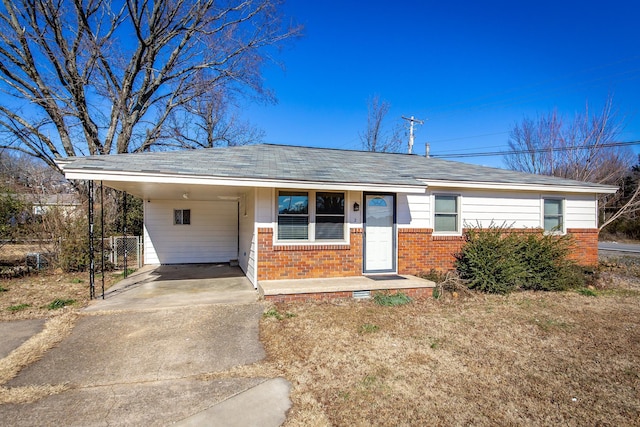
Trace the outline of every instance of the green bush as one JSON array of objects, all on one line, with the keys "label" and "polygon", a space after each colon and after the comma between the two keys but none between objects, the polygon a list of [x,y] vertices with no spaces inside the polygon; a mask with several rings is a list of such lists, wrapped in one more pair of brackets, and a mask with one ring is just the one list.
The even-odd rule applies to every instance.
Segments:
[{"label": "green bush", "polygon": [[579,267],[568,258],[572,243],[570,237],[566,236],[547,235],[535,233],[519,236],[523,242],[522,251],[520,255],[520,261],[527,272],[523,285],[524,289],[552,291],[559,291],[584,285],[584,275]]},{"label": "green bush", "polygon": [[506,226],[492,226],[487,229],[472,229],[466,232],[466,243],[456,257],[456,267],[461,278],[466,281],[468,287],[482,292],[504,294],[520,289],[555,291],[584,286],[585,278],[583,270],[568,258],[572,242],[569,236],[546,235],[542,233],[523,233],[513,232]]},{"label": "green bush", "polygon": [[59,257],[59,264],[63,271],[68,272],[79,272],[86,271],[89,266],[89,262],[88,237],[80,236],[69,236],[61,242]]},{"label": "green bush", "polygon": [[508,233],[506,227],[491,227],[485,230],[473,229],[466,231],[466,243],[456,257],[456,268],[461,279],[465,280],[469,288],[478,290],[483,292],[505,294],[510,292],[522,285],[526,275],[524,267],[516,255],[522,252],[522,241],[515,233]]}]

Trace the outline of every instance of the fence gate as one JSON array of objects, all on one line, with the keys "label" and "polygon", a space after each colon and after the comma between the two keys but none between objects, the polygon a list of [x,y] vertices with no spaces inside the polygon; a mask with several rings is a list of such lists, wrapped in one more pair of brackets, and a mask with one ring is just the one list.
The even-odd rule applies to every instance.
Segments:
[{"label": "fence gate", "polygon": [[115,236],[109,238],[109,244],[111,249],[110,254],[110,260],[116,269],[124,269],[126,264],[126,268],[142,268],[142,236]]}]

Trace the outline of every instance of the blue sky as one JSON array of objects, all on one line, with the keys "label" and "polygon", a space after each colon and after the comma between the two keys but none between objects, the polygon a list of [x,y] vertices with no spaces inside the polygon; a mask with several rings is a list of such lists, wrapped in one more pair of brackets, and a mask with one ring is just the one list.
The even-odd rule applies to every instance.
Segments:
[{"label": "blue sky", "polygon": [[[289,0],[283,10],[305,27],[304,37],[293,43],[278,56],[286,68],[270,66],[265,69],[266,86],[274,91],[279,101],[274,105],[251,104],[244,112],[244,117],[266,132],[265,142],[289,145],[361,149],[359,134],[366,126],[367,98],[376,94],[391,104],[390,123],[405,115],[428,120],[416,130],[415,153],[424,154],[424,144],[429,141],[432,154],[505,150],[509,131],[522,117],[557,110],[568,117],[584,110],[586,101],[593,108],[600,108],[610,93],[614,96],[615,104],[627,124],[621,140],[640,140],[640,33],[637,29],[640,1],[483,1],[395,1],[321,1]],[[501,167],[501,157],[479,157],[460,160]]]}]

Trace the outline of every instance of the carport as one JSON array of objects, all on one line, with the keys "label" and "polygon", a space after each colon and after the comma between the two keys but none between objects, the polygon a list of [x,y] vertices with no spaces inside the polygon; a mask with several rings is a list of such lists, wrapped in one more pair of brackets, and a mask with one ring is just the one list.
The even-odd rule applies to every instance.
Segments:
[{"label": "carport", "polygon": [[[144,249],[144,265],[161,266],[192,264],[219,264],[224,263],[237,266],[251,282],[255,283],[254,270],[250,264],[250,251],[253,241],[253,215],[248,213],[247,203],[251,200],[252,188],[220,186],[201,183],[197,184],[153,183],[134,181],[101,181],[88,180],[89,212],[90,294],[92,299],[104,294],[104,290],[95,292],[95,271],[104,271],[104,265],[100,268],[100,260],[104,258],[104,251],[99,242],[104,241],[104,237],[95,234],[96,229],[104,230],[103,186],[107,186],[124,192],[124,200],[129,193],[142,199],[144,211],[143,243]],[[125,229],[121,231],[126,238],[127,207],[124,201],[123,211]],[[195,269],[179,269],[183,271],[195,271]],[[94,205],[100,206],[97,212]]]},{"label": "carport", "polygon": [[212,304],[251,303],[257,301],[259,295],[239,267],[226,264],[181,264],[179,265],[148,265],[135,272],[106,291],[104,300],[96,300],[85,310],[89,311],[134,309],[148,309]]}]

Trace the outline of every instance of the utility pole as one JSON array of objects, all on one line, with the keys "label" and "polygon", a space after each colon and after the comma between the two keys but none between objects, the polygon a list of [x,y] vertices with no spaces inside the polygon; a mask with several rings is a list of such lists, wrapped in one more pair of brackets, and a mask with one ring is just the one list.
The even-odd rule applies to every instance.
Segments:
[{"label": "utility pole", "polygon": [[408,153],[412,155],[412,150],[414,142],[414,124],[416,123],[421,125],[425,124],[423,120],[415,119],[414,116],[408,117],[402,116],[402,119],[404,119],[410,122],[410,131],[409,140]]}]

